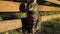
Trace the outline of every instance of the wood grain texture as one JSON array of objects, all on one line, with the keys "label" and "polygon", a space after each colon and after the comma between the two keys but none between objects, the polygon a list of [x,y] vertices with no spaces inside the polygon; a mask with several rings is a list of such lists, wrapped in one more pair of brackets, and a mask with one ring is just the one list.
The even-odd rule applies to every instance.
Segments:
[{"label": "wood grain texture", "polygon": [[38,5],[37,8],[38,11],[60,11],[60,7],[54,7],[50,6]]},{"label": "wood grain texture", "polygon": [[16,20],[12,20],[0,21],[0,32],[3,32],[15,29],[23,27],[22,26],[22,24],[20,19],[14,19]]},{"label": "wood grain texture", "polygon": [[60,14],[56,14],[54,15],[42,16],[41,18],[43,19],[40,21],[44,22],[43,21],[51,20],[53,18],[60,18]]},{"label": "wood grain texture", "polygon": [[20,3],[16,2],[6,1],[0,1],[0,12],[18,12],[19,10]]},{"label": "wood grain texture", "polygon": [[[0,12],[19,12],[19,7],[21,3],[16,2],[4,1],[0,1]],[[37,5],[38,12],[39,11],[60,11],[60,7],[55,7],[49,6]]]}]

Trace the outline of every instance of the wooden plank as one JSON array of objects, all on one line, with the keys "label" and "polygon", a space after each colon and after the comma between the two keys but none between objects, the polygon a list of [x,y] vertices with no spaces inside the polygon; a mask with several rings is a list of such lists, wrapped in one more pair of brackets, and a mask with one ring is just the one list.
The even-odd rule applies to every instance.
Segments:
[{"label": "wooden plank", "polygon": [[53,18],[60,18],[60,14],[56,14],[54,15],[44,16],[40,17],[43,19],[40,21],[44,22],[42,21],[47,21],[52,19]]},{"label": "wooden plank", "polygon": [[58,4],[60,5],[60,1],[58,0],[44,0],[47,1]]},{"label": "wooden plank", "polygon": [[16,2],[6,1],[0,1],[0,12],[18,12],[19,10],[20,3]]},{"label": "wooden plank", "polygon": [[16,20],[12,20],[0,21],[0,32],[5,32],[6,31],[15,29],[23,27],[22,26],[22,24],[20,19],[14,19]]},{"label": "wooden plank", "polygon": [[50,6],[38,5],[37,8],[38,11],[60,11],[60,7],[54,7]]},{"label": "wooden plank", "polygon": [[[19,7],[21,3],[16,2],[4,1],[0,1],[0,12],[19,12]],[[38,5],[37,7],[38,11],[60,11],[60,7],[56,7],[48,6]]]}]

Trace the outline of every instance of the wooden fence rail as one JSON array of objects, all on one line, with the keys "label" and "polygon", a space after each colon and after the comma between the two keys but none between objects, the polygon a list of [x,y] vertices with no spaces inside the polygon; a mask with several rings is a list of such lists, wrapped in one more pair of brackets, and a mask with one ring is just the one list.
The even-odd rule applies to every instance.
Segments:
[{"label": "wooden fence rail", "polygon": [[60,11],[60,7],[54,7],[50,6],[38,5],[37,8],[38,11]]},{"label": "wooden fence rail", "polygon": [[40,21],[44,22],[43,21],[51,20],[53,18],[59,18],[60,16],[60,14],[58,14],[54,15],[44,16],[40,17],[43,19]]},{"label": "wooden fence rail", "polygon": [[22,24],[20,19],[16,19],[12,20],[0,21],[0,32],[3,32],[15,29],[23,27],[22,26]]},{"label": "wooden fence rail", "polygon": [[16,2],[6,1],[0,1],[0,12],[18,12],[19,10],[20,3]]},{"label": "wooden fence rail", "polygon": [[[0,12],[19,12],[19,7],[21,3],[17,2],[5,1],[0,1]],[[38,12],[39,11],[60,11],[60,7],[53,7],[49,6],[37,5]]]}]

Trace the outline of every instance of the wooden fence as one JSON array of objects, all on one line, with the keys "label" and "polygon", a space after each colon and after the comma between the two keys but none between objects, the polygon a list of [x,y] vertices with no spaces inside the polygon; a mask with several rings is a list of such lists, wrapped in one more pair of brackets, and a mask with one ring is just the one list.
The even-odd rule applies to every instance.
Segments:
[{"label": "wooden fence", "polygon": [[[0,32],[3,32],[15,29],[20,28],[22,27],[22,23],[20,19],[16,19],[12,20],[0,21]],[[0,1],[0,12],[19,12],[19,8],[21,3],[8,1]],[[38,12],[39,11],[60,11],[60,7],[53,7],[49,6],[37,5]],[[55,15],[45,16],[40,17],[42,18],[42,21],[47,21],[49,18],[49,20],[53,18],[57,18],[60,17],[60,14]],[[51,2],[58,4],[60,4],[60,1],[54,0],[57,2],[51,1],[49,0]],[[49,1],[47,0],[45,0],[47,1]],[[6,34],[7,34],[7,33],[6,32]]]},{"label": "wooden fence", "polygon": [[0,1],[0,12],[18,12],[19,11],[19,7],[20,3],[16,2],[12,2],[6,1]]},{"label": "wooden fence", "polygon": [[[22,27],[22,23],[20,19],[13,19],[15,20],[10,20],[0,21],[0,32],[3,32],[15,29],[20,28]],[[57,18],[60,17],[60,14],[58,14],[54,15],[44,16],[40,17],[43,19],[41,20],[42,22],[45,21],[49,20],[53,18]]]},{"label": "wooden fence", "polygon": [[[17,2],[5,1],[0,1],[0,12],[19,12],[19,8],[21,3]],[[39,11],[60,11],[60,7],[53,7],[49,6],[37,5],[38,12]]]},{"label": "wooden fence", "polygon": [[22,24],[20,19],[13,19],[15,20],[10,20],[0,21],[0,32],[3,32],[15,29],[23,27],[22,26]]},{"label": "wooden fence", "polygon": [[43,21],[51,20],[53,18],[59,18],[60,16],[60,14],[56,14],[54,15],[42,16],[41,18],[43,19],[40,21],[44,22]]}]

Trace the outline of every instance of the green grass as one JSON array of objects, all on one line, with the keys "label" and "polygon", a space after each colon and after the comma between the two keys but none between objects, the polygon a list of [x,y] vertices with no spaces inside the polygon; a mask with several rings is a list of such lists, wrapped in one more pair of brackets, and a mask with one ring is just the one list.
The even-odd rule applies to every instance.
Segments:
[{"label": "green grass", "polygon": [[57,14],[60,14],[60,11],[43,11],[45,12],[41,11],[39,12],[41,16],[45,16]]},{"label": "green grass", "polygon": [[[0,15],[3,20],[10,19],[18,19],[23,18],[27,18],[27,13],[25,12],[22,12],[18,13],[0,13]],[[57,14],[60,14],[60,11],[45,11],[43,12],[41,11],[39,12],[41,16],[45,16]],[[0,20],[1,20],[1,19],[0,18]]]},{"label": "green grass", "polygon": [[[22,34],[22,28],[19,28],[17,29],[6,31],[10,34]],[[5,34],[5,32],[0,32],[0,34]]]},{"label": "green grass", "polygon": [[21,13],[0,13],[0,15],[1,19],[0,20],[2,19],[4,20],[15,19],[26,18],[27,17],[27,13],[23,12],[19,12]]},{"label": "green grass", "polygon": [[52,19],[48,21],[42,22],[42,32],[46,34],[60,34],[60,18],[55,18],[57,19]]},{"label": "green grass", "polygon": [[16,30],[11,30],[7,32],[10,34],[19,34],[20,33],[21,34],[22,33],[22,29],[14,29]]}]

